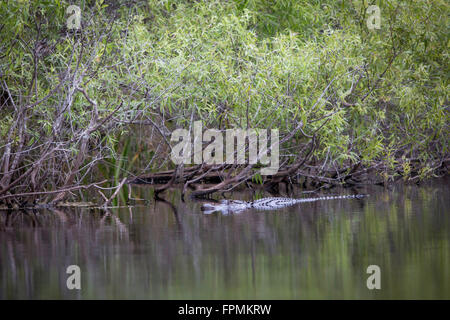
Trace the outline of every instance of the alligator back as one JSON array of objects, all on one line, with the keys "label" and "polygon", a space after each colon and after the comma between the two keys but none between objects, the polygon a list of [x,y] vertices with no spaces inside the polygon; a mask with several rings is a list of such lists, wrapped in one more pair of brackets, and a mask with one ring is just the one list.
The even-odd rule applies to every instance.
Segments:
[{"label": "alligator back", "polygon": [[294,205],[299,203],[306,202],[320,201],[327,200],[340,199],[361,198],[366,195],[343,195],[341,196],[331,196],[311,198],[296,199],[292,198],[274,197],[265,198],[249,202],[237,200],[223,200],[218,204],[205,204],[202,206],[202,210],[205,213],[211,213],[216,211],[220,211],[224,213],[240,212],[252,208],[258,210],[271,210],[278,209]]}]

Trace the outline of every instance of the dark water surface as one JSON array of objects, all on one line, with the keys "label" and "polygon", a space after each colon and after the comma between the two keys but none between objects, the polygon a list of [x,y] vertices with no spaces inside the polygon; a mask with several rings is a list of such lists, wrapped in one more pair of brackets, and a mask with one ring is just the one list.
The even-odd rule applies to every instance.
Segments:
[{"label": "dark water surface", "polygon": [[[336,200],[302,204],[275,211],[247,211],[239,214],[223,215],[219,213],[207,215],[202,213],[198,202],[181,202],[178,191],[168,193],[165,198],[174,205],[153,201],[146,207],[112,209],[108,215],[99,210],[71,209],[22,213],[0,213],[0,299],[60,299],[134,298],[151,299],[318,299],[326,298],[359,299],[423,298],[450,299],[450,184],[448,179],[430,182],[420,186],[394,186],[389,190],[378,186],[364,189],[359,192],[369,193],[371,197],[360,200]],[[66,267],[77,264],[81,269],[81,290],[68,290],[66,286]],[[381,270],[381,290],[369,290],[365,284],[369,275],[365,272],[369,265],[378,265]],[[247,200],[253,198],[250,192],[237,192],[226,197]],[[334,189],[325,194],[349,194],[350,190]],[[149,188],[139,188],[140,197],[149,197]]]}]

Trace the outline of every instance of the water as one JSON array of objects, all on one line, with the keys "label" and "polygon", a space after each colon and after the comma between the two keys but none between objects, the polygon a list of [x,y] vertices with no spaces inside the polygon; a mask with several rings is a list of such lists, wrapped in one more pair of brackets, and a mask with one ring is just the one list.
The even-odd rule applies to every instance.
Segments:
[{"label": "water", "polygon": [[[40,211],[24,213],[0,213],[0,299],[78,299],[117,298],[134,299],[342,299],[450,299],[450,220],[449,179],[433,181],[421,186],[395,186],[388,190],[381,187],[373,187],[362,190],[371,196],[362,200],[336,200],[301,204],[280,210],[259,212],[249,211],[230,215],[214,214],[206,215],[201,212],[199,202],[181,202],[178,191],[167,193],[165,198],[173,204],[151,201],[149,206],[115,209],[106,214],[99,210],[71,209],[56,211]],[[77,264],[81,269],[81,290],[68,290],[66,286],[66,267]],[[365,284],[369,276],[366,272],[369,265],[379,265],[381,272],[381,290],[369,290]],[[253,196],[250,192],[237,192],[226,197],[248,200]],[[142,197],[149,196],[149,189],[144,187],[134,191]],[[331,194],[349,193],[351,191],[334,189]]]}]

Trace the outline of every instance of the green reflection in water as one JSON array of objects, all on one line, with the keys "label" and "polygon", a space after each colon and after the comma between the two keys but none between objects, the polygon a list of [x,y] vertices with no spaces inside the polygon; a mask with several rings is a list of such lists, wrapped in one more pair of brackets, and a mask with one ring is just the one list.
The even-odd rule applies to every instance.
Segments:
[{"label": "green reflection in water", "polygon": [[[165,203],[157,202],[148,207],[116,209],[107,214],[98,210],[77,210],[0,213],[0,299],[38,299],[57,298],[72,299],[120,298],[179,299],[356,299],[425,298],[450,299],[450,228],[448,180],[439,180],[420,187],[412,186],[397,186],[390,190],[371,188],[364,191],[372,196],[362,200],[342,200],[302,204],[277,211],[247,212],[227,216],[219,214],[205,215],[200,211],[200,203],[179,201],[177,190],[168,196],[176,209]],[[82,289],[70,291],[66,287],[66,267],[73,264],[80,265]],[[367,290],[367,267],[373,264],[381,267],[381,290]],[[141,187],[137,192],[139,197],[145,197],[149,190]],[[251,194],[237,193],[233,197],[249,199]]]}]

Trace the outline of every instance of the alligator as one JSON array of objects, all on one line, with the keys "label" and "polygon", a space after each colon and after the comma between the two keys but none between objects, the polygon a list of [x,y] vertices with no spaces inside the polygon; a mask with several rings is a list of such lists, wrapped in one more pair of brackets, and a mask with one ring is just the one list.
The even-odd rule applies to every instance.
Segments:
[{"label": "alligator", "polygon": [[338,199],[349,199],[354,198],[359,199],[368,195],[357,194],[359,195],[326,196],[322,197],[297,199],[280,197],[273,197],[265,198],[249,202],[238,200],[222,200],[217,203],[206,203],[202,205],[201,210],[206,214],[212,213],[218,211],[222,212],[223,214],[234,213],[239,213],[248,209],[263,210],[271,210],[278,209],[294,205],[299,203]]}]

